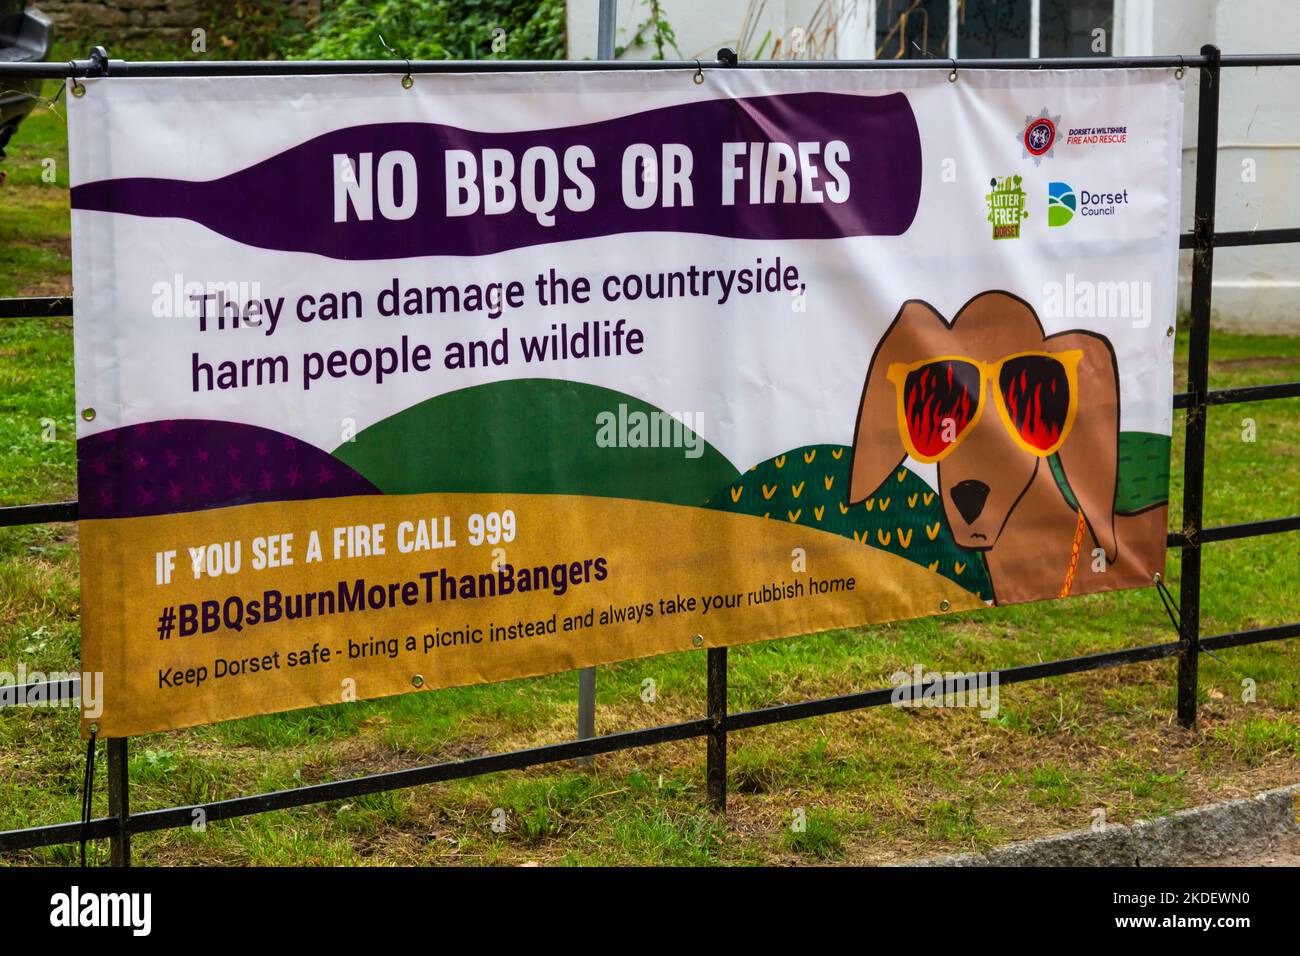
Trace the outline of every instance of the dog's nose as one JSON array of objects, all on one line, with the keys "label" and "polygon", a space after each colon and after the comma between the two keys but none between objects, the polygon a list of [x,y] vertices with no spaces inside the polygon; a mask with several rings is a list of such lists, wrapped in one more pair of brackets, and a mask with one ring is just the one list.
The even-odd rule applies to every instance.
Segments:
[{"label": "dog's nose", "polygon": [[952,501],[963,518],[968,524],[974,521],[981,513],[987,498],[990,489],[986,484],[977,480],[965,480],[956,484],[949,492]]}]

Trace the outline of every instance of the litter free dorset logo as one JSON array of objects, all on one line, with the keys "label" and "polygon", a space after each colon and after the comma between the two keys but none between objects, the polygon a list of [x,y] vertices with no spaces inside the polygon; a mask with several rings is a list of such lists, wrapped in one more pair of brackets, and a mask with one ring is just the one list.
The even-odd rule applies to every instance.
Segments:
[{"label": "litter free dorset logo", "polygon": [[994,240],[1009,239],[1019,239],[1021,231],[1021,221],[1028,216],[1026,205],[1026,195],[1022,187],[1022,176],[1014,175],[1003,177],[995,177],[990,180],[991,191],[985,196],[988,207],[987,221],[992,224],[992,236]]},{"label": "litter free dorset logo", "polygon": [[1077,210],[1077,197],[1070,185],[1063,182],[1050,182],[1048,189],[1048,227],[1055,227],[1064,226],[1072,220]]}]

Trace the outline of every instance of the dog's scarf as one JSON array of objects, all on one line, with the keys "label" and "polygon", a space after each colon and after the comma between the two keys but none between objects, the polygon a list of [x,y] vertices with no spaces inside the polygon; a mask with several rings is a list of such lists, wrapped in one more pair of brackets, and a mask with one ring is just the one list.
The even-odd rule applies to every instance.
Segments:
[{"label": "dog's scarf", "polygon": [[1072,547],[1071,556],[1064,582],[1059,597],[1068,597],[1070,593],[1077,568],[1084,533],[1086,524],[1083,512],[1079,509]]}]

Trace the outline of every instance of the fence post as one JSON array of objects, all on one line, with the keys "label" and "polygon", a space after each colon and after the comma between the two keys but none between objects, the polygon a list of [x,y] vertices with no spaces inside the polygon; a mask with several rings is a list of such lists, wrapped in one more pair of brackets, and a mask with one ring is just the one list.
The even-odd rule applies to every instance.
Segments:
[{"label": "fence post", "polygon": [[[708,648],[707,655],[707,715],[712,725],[707,737],[706,768],[708,798],[711,806],[717,812],[725,814],[727,799],[727,733],[726,729],[727,703],[727,647]],[[717,60],[721,66],[734,66],[738,61],[738,55],[729,48],[718,49]]]},{"label": "fence post", "polygon": [[130,814],[129,803],[128,742],[125,737],[107,739],[107,758],[108,794],[109,814],[118,820],[117,834],[110,837],[110,865],[114,867],[129,867],[131,863],[130,834],[128,827]]},{"label": "fence post", "polygon": [[600,0],[598,10],[597,39],[597,59],[606,61],[615,59],[615,45],[617,18],[616,0]]},{"label": "fence post", "polygon": [[1190,298],[1191,314],[1187,387],[1190,397],[1186,414],[1184,465],[1183,522],[1184,543],[1181,549],[1180,611],[1182,648],[1179,655],[1177,716],[1180,724],[1187,728],[1195,724],[1197,702],[1201,565],[1201,544],[1199,538],[1202,527],[1210,337],[1220,91],[1220,49],[1215,45],[1204,45],[1200,52],[1211,61],[1200,69],[1194,220],[1194,240]]},{"label": "fence post", "polygon": [[725,814],[727,794],[726,766],[727,762],[727,734],[725,722],[727,714],[727,647],[707,649],[707,716],[713,725],[707,737],[707,786],[709,801],[714,810]]},{"label": "fence post", "polygon": [[[577,729],[577,738],[581,740],[595,737],[596,683],[596,669],[592,667],[579,669]],[[576,757],[577,766],[588,766],[594,762],[594,757],[590,756]]]},{"label": "fence post", "polygon": [[[579,685],[577,735],[579,740],[595,737],[596,684],[596,668],[590,667],[579,670]],[[600,0],[598,15],[597,60],[613,60],[615,55],[615,34],[617,18],[615,0]],[[588,756],[578,758],[576,764],[589,766],[595,758]]]}]

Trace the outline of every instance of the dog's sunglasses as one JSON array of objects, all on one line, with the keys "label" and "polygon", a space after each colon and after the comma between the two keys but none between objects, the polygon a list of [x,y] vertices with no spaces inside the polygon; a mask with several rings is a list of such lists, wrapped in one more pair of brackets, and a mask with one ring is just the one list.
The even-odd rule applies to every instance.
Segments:
[{"label": "dog's sunglasses", "polygon": [[887,370],[887,378],[896,385],[898,419],[901,439],[908,454],[918,462],[935,463],[947,456],[973,428],[983,413],[986,393],[990,384],[999,418],[1017,444],[1031,454],[1045,459],[1060,448],[1074,424],[1078,401],[1077,374],[1082,350],[1057,352],[1030,351],[1012,354],[991,362],[960,356],[945,356],[908,363],[892,363]]}]

